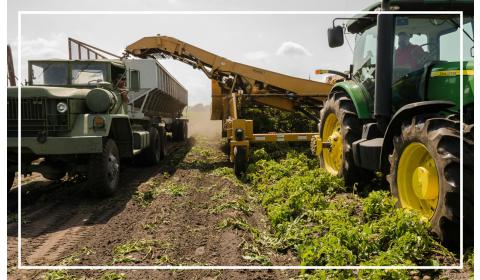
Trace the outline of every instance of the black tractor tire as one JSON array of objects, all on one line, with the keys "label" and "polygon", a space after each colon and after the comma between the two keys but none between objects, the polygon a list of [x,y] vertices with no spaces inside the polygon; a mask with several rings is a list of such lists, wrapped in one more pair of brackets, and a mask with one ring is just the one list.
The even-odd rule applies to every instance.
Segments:
[{"label": "black tractor tire", "polygon": [[158,129],[154,127],[150,127],[149,129],[150,145],[142,151],[142,158],[145,164],[150,165],[155,165],[159,163],[161,161],[162,157],[162,145],[161,140]]},{"label": "black tractor tire", "polygon": [[88,168],[87,181],[90,192],[95,196],[101,198],[111,196],[115,193],[118,188],[120,169],[120,160],[118,148],[114,140],[110,139],[106,139],[103,145],[103,149],[102,153],[91,155]]},{"label": "black tractor tire", "polygon": [[[450,120],[440,115],[438,116],[417,116],[410,120],[403,123],[400,135],[395,135],[393,139],[394,148],[393,153],[389,156],[390,166],[390,173],[387,177],[392,194],[398,199],[397,206],[402,208],[402,203],[399,196],[399,187],[397,182],[398,174],[398,167],[401,156],[407,146],[412,143],[419,143],[425,146],[435,163],[438,176],[438,202],[430,221],[432,231],[436,234],[443,244],[452,249],[458,249],[460,245],[460,167],[460,125],[458,121]],[[466,137],[464,138],[463,168],[464,180],[463,184],[464,234],[464,242],[463,246],[467,247],[473,245],[473,169],[473,142]]]},{"label": "black tractor tire", "polygon": [[[320,112],[320,122],[319,129],[320,137],[322,137],[324,126],[327,118],[330,114],[334,114],[339,122],[341,127],[341,133],[343,140],[343,147],[341,167],[336,175],[344,178],[345,184],[348,186],[352,186],[356,184],[359,189],[366,183],[369,183],[373,177],[373,173],[365,170],[359,167],[355,166],[353,155],[352,144],[361,138],[363,122],[358,117],[356,109],[350,96],[345,91],[337,90],[332,92],[328,99],[325,101],[324,106]],[[323,151],[319,156],[319,163],[322,168],[326,167]],[[325,142],[326,138],[321,140]]]},{"label": "black tractor tire", "polygon": [[243,146],[237,146],[235,147],[234,148],[234,171],[236,176],[239,177],[246,171],[247,165],[247,148]]},{"label": "black tractor tire", "polygon": [[17,173],[13,172],[7,172],[7,190],[10,191],[10,190],[13,186],[13,183],[15,179],[15,174]]}]

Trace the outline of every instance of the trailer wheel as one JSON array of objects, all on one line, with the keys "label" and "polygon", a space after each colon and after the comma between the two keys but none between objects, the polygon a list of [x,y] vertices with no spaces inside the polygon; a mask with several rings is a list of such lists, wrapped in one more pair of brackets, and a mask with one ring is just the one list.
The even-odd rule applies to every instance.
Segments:
[{"label": "trailer wheel", "polygon": [[15,179],[15,172],[7,172],[7,190],[10,191],[10,190],[13,186],[13,183]]},{"label": "trailer wheel", "polygon": [[234,169],[235,175],[239,177],[246,171],[247,163],[247,152],[246,147],[242,146],[235,146],[234,149]]},{"label": "trailer wheel", "polygon": [[175,120],[172,125],[172,135],[173,141],[178,142],[182,141],[183,131],[182,122],[178,120]]},{"label": "trailer wheel", "polygon": [[344,178],[345,184],[351,186],[357,183],[361,183],[368,182],[372,177],[371,173],[359,167],[356,167],[354,161],[352,147],[353,142],[361,138],[362,124],[357,115],[355,107],[350,97],[343,91],[334,91],[326,101],[320,113],[320,122],[319,131],[322,142],[328,142],[329,146],[323,147],[319,157],[320,166],[325,169],[331,174]]},{"label": "trailer wheel", "polygon": [[[403,124],[400,135],[396,135],[393,140],[394,148],[393,153],[389,156],[390,166],[390,173],[387,177],[393,195],[398,198],[397,207],[413,209],[429,220],[433,230],[445,245],[451,248],[458,248],[460,236],[460,123],[440,116],[428,118],[424,116],[419,116]],[[464,195],[463,199],[464,209],[464,246],[473,245],[473,141],[464,139],[464,160],[463,164],[464,184]]]},{"label": "trailer wheel", "polygon": [[161,154],[161,159],[165,158],[167,155],[167,149],[166,145],[167,140],[165,127],[164,126],[160,126],[158,129],[159,136],[160,140],[160,151],[161,149],[160,156]]},{"label": "trailer wheel", "polygon": [[183,123],[183,141],[187,140],[188,138],[188,122],[186,121],[181,122]]},{"label": "trailer wheel", "polygon": [[162,145],[161,140],[158,129],[154,127],[149,127],[150,146],[145,149],[142,153],[144,162],[148,165],[155,165],[159,163],[161,161],[162,157]]},{"label": "trailer wheel", "polygon": [[113,195],[118,188],[120,165],[120,160],[117,146],[112,139],[107,139],[103,146],[103,152],[98,154],[93,154],[90,159],[87,178],[88,178],[88,185],[91,193],[98,197],[105,197]]}]

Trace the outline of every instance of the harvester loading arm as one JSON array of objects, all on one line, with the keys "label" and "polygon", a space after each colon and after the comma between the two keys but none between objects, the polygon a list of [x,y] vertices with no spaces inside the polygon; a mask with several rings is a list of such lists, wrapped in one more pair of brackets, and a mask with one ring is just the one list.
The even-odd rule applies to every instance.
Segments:
[{"label": "harvester loading arm", "polygon": [[299,111],[318,122],[318,115],[324,99],[326,99],[333,85],[294,77],[235,62],[171,37],[163,36],[153,36],[140,39],[126,48],[126,55],[131,55],[141,58],[152,57],[157,58],[166,58],[170,57],[192,66],[193,68],[202,70],[212,81],[212,97],[211,120],[222,120],[223,124],[222,131],[227,138],[230,146],[230,160],[234,162],[235,172],[238,175],[245,170],[249,152],[250,143],[267,142],[286,142],[295,141],[310,142],[316,133],[311,132],[293,133],[253,133],[253,120],[247,120],[239,118],[238,113],[239,109],[246,104],[257,104],[292,112]]},{"label": "harvester loading arm", "polygon": [[[251,66],[235,62],[171,37],[163,36],[153,36],[140,39],[126,48],[127,53],[142,58],[150,57],[161,58],[170,57],[190,65],[194,68],[202,70],[209,78],[217,83],[224,93],[236,93],[253,102],[288,111],[307,110],[318,111],[322,103],[330,91],[332,85],[290,76]],[[215,93],[213,93],[212,107],[216,107],[215,100]],[[220,115],[216,117],[212,115],[212,119],[219,119]],[[215,82],[213,82],[211,86],[215,87]]]}]

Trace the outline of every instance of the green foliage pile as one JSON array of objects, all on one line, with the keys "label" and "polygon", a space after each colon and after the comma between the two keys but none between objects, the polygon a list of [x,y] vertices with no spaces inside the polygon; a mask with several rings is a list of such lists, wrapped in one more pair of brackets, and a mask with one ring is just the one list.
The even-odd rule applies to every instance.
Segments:
[{"label": "green foliage pile", "polygon": [[298,112],[288,112],[273,108],[268,107],[266,108],[242,108],[241,113],[241,118],[255,120],[253,124],[254,133],[269,132],[313,132],[318,130],[316,122],[309,118],[305,114]]},{"label": "green foliage pile", "polygon": [[[374,266],[439,265],[439,259],[446,261],[450,257],[448,251],[430,236],[428,223],[420,218],[416,213],[395,207],[395,201],[387,191],[376,191],[369,193],[367,197],[361,197],[352,193],[347,193],[343,181],[319,168],[317,160],[296,151],[289,151],[284,158],[272,160],[264,149],[258,149],[253,154],[254,163],[250,164],[246,177],[251,183],[263,206],[271,223],[274,235],[279,241],[275,249],[281,252],[292,250],[298,255],[301,265],[314,266],[322,266],[369,265]],[[356,272],[345,270],[336,271],[316,271],[316,277],[333,277],[342,279],[351,277],[400,279],[408,278],[408,270],[372,270]]]}]

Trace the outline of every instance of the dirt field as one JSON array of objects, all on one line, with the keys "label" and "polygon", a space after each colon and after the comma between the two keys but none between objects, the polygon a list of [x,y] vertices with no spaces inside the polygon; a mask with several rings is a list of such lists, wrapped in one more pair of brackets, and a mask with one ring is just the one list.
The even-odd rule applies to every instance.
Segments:
[{"label": "dirt field", "polygon": [[[153,167],[127,166],[122,170],[120,192],[110,199],[100,200],[90,197],[85,190],[85,182],[72,180],[57,182],[47,181],[39,175],[27,179],[22,186],[22,261],[24,265],[247,265],[255,264],[245,257],[245,248],[252,237],[246,232],[226,225],[226,221],[235,218],[244,219],[255,227],[267,229],[266,220],[262,209],[249,202],[250,197],[235,180],[224,174],[231,166],[220,142],[219,131],[198,129],[209,121],[205,114],[196,113],[196,121],[190,123],[192,135],[187,142],[170,145],[170,155],[160,165]],[[84,277],[95,279],[124,274],[127,279],[285,279],[294,276],[296,272],[274,271],[124,271],[120,272],[88,271],[59,272],[34,270],[30,271],[16,270],[17,246],[16,188],[9,193],[9,206],[8,243],[9,275],[11,279],[41,279],[45,277],[65,277],[53,279],[71,279],[66,276]],[[296,264],[296,260],[287,254],[275,260],[274,265]],[[229,206],[238,201],[248,205],[248,210]]]},{"label": "dirt field", "polygon": [[[102,200],[91,198],[85,190],[85,182],[73,179],[57,182],[48,181],[37,175],[25,179],[22,188],[22,261],[24,265],[236,265],[298,265],[298,259],[290,252],[278,253],[258,245],[251,231],[244,228],[251,226],[263,232],[269,232],[268,220],[262,207],[249,192],[248,186],[235,178],[220,138],[220,123],[208,121],[208,112],[190,112],[190,137],[187,142],[170,144],[169,155],[159,166],[149,167],[130,165],[122,168],[120,190],[113,198]],[[8,233],[8,259],[9,279],[216,279],[291,279],[298,275],[299,271],[271,270],[244,271],[234,270],[137,270],[115,271],[81,270],[70,271],[16,270],[17,250],[17,189],[13,188],[8,197],[9,214]],[[465,279],[469,273],[444,273],[445,278]]]}]

